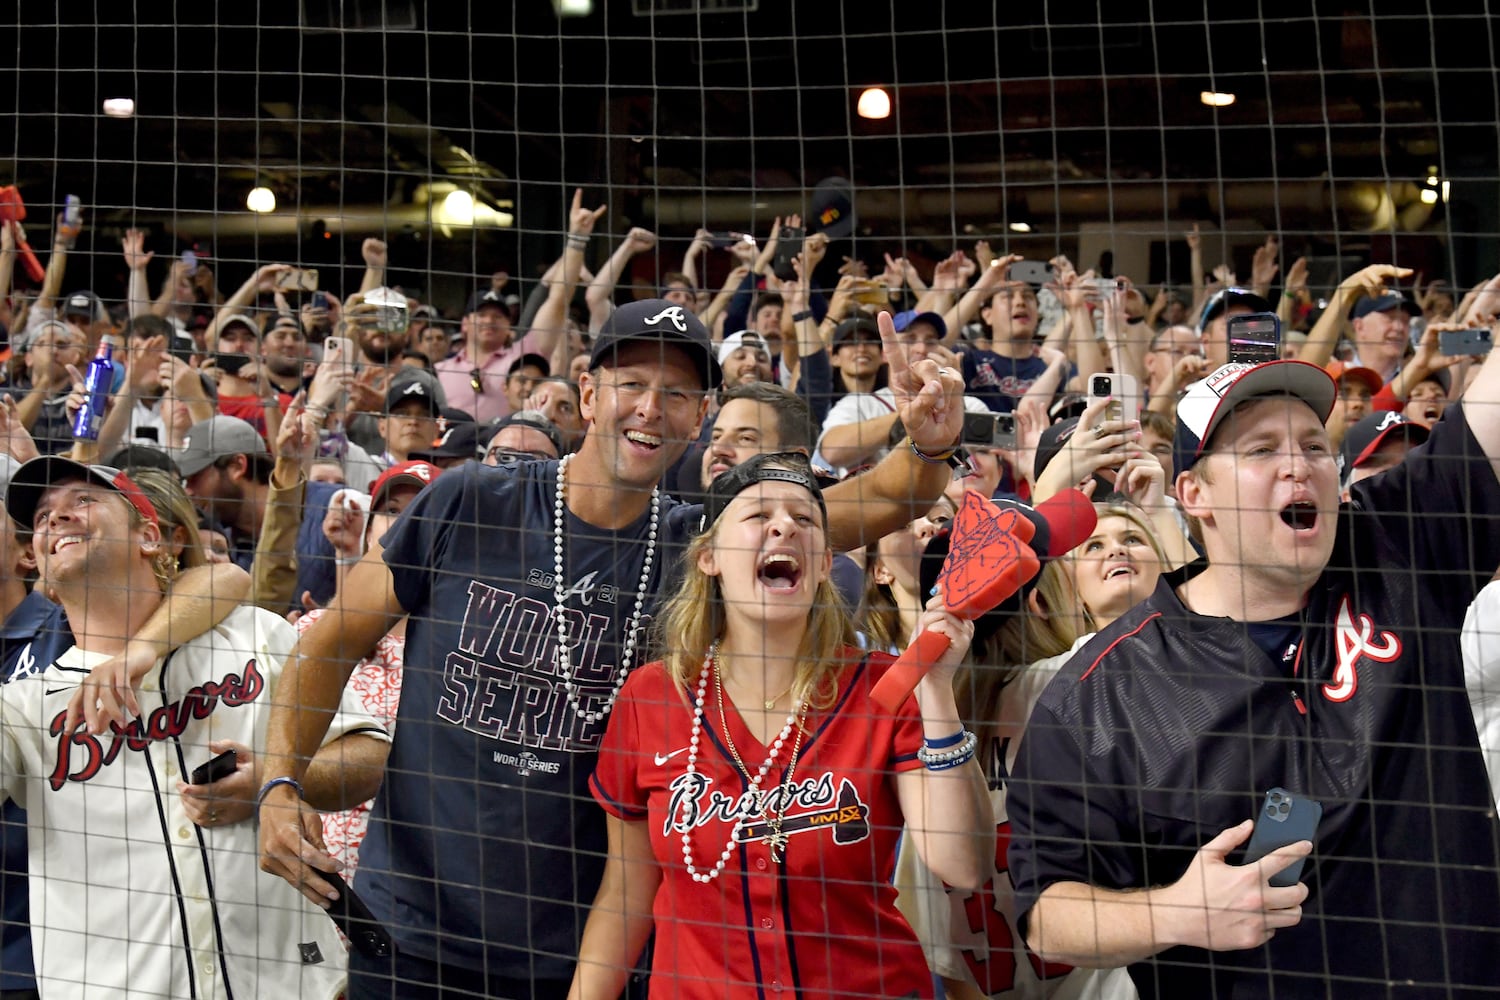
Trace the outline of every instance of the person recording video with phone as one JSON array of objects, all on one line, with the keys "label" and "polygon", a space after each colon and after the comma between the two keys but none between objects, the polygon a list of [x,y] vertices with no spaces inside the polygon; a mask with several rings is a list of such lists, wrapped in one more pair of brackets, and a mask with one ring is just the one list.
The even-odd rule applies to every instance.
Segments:
[{"label": "person recording video with phone", "polygon": [[[1500,930],[1500,886],[1494,879],[1500,833],[1468,701],[1457,638],[1464,608],[1500,562],[1500,418],[1500,363],[1485,363],[1465,395],[1402,464],[1352,486],[1350,503],[1340,506],[1338,470],[1324,425],[1338,391],[1328,372],[1302,361],[1223,366],[1190,389],[1177,406],[1177,492],[1207,557],[1163,578],[1154,593],[1082,648],[1038,702],[1011,775],[1011,863],[1026,942],[1045,960],[1099,968],[1127,965],[1142,997],[1354,995],[1374,977],[1404,997],[1471,996],[1492,987]],[[1322,817],[1306,834],[1259,828],[1254,840],[1276,848],[1258,862],[1242,854],[1258,812],[1262,828],[1292,815],[1266,816],[1262,804],[1291,801]],[[1400,935],[1371,934],[1372,926],[1399,924]],[[1282,873],[1300,864],[1300,882]]]}]

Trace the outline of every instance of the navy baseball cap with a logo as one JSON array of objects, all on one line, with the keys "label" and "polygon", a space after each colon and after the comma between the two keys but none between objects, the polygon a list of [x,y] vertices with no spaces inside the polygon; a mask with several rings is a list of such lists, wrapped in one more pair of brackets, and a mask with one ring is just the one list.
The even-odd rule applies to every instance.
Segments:
[{"label": "navy baseball cap with a logo", "polygon": [[715,387],[722,381],[722,372],[712,346],[709,332],[698,317],[683,307],[661,299],[647,299],[630,303],[615,310],[595,339],[589,362],[590,371],[612,360],[621,346],[633,342],[652,342],[679,347],[686,353],[702,376],[704,389]]},{"label": "navy baseball cap with a logo", "polygon": [[490,288],[477,290],[469,298],[465,310],[466,314],[475,313],[488,306],[493,306],[508,312],[510,308],[503,293]]},{"label": "navy baseball cap with a logo", "polygon": [[1422,316],[1422,310],[1415,302],[1400,292],[1387,292],[1378,296],[1367,296],[1360,299],[1351,310],[1350,319],[1361,318],[1375,312],[1384,312],[1398,308],[1414,317]]},{"label": "navy baseball cap with a logo", "polygon": [[385,413],[391,413],[396,406],[408,401],[414,400],[423,404],[434,417],[441,415],[442,405],[426,381],[418,378],[402,380],[393,380],[393,384],[388,388],[385,399]]},{"label": "navy baseball cap with a logo", "polygon": [[156,510],[150,499],[133,480],[120,470],[102,465],[85,465],[59,455],[50,455],[32,459],[14,470],[6,487],[5,500],[7,513],[20,526],[29,530],[34,526],[35,512],[48,488],[65,482],[90,482],[118,493],[148,522],[159,523]]},{"label": "navy baseball cap with a logo", "polygon": [[1238,306],[1243,306],[1254,312],[1270,312],[1274,309],[1265,298],[1250,290],[1236,287],[1227,287],[1219,290],[1208,299],[1203,308],[1197,327],[1197,332],[1202,334],[1210,323],[1229,309]]},{"label": "navy baseball cap with a logo", "polygon": [[1305,402],[1321,421],[1326,421],[1333,408],[1338,392],[1335,380],[1323,369],[1302,361],[1281,360],[1257,364],[1233,363],[1222,366],[1202,380],[1192,385],[1178,402],[1174,449],[1174,467],[1179,475],[1195,465],[1215,431],[1239,403],[1262,397],[1289,396]]}]

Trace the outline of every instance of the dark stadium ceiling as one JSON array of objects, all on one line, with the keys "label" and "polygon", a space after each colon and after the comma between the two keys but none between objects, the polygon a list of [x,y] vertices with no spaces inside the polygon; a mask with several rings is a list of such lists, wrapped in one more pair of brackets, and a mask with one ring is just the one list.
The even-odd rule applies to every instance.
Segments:
[{"label": "dark stadium ceiling", "polygon": [[[1211,5],[1191,19],[1150,23],[1147,4],[766,0],[747,4],[697,0],[698,13],[642,16],[638,8],[694,9],[694,0],[595,0],[593,15],[559,21],[549,0],[489,4],[404,0],[271,0],[218,7],[219,23],[203,26],[202,4],[132,5],[142,24],[119,24],[115,6],[22,1],[16,26],[13,125],[0,140],[0,182],[13,176],[34,205],[82,194],[101,228],[141,221],[181,232],[215,212],[220,238],[274,223],[244,211],[248,188],[262,182],[276,191],[283,228],[324,216],[329,225],[410,224],[433,181],[461,184],[491,206],[510,202],[520,231],[556,228],[563,187],[581,184],[611,201],[611,216],[681,236],[699,226],[764,228],[772,213],[802,206],[805,191],[825,176],[853,180],[862,231],[934,235],[990,231],[1024,215],[1045,231],[1105,217],[1158,223],[1241,218],[1281,230],[1335,226],[1331,199],[1343,201],[1337,224],[1357,230],[1374,216],[1356,204],[1372,182],[1420,183],[1434,165],[1446,176],[1496,177],[1495,27],[1477,4],[1450,11],[1391,2],[1324,4]],[[878,83],[894,92],[894,115],[876,123],[853,115],[857,88]],[[139,113],[128,121],[101,117],[103,98],[133,96]],[[1198,100],[1204,89],[1237,93],[1235,105],[1215,111]]]}]

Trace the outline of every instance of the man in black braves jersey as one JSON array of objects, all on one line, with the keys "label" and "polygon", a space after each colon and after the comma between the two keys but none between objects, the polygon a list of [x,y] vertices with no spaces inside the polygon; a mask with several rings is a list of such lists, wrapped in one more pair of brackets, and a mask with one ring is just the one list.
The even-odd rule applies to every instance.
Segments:
[{"label": "man in black braves jersey", "polygon": [[[658,594],[668,589],[681,550],[698,528],[702,510],[661,495],[656,484],[698,433],[709,391],[722,381],[705,326],[682,306],[647,299],[616,310],[595,342],[580,398],[591,424],[578,453],[562,461],[464,466],[422,493],[351,574],[326,617],[304,635],[279,691],[272,740],[281,757],[267,761],[262,778],[296,776],[353,664],[401,614],[409,614],[398,734],[361,856],[360,895],[395,937],[400,953],[392,962],[351,957],[351,998],[473,995],[546,997],[566,995],[584,921],[604,867],[605,824],[586,787],[616,694],[630,669],[653,658],[644,647]],[[952,477],[944,459],[962,430],[962,376],[929,360],[908,366],[887,315],[880,320],[899,406],[913,442],[867,474],[827,490],[831,538],[840,550],[862,545],[925,511]],[[317,817],[299,807],[293,787],[269,787],[262,812],[262,864],[321,901],[330,890],[318,874],[335,868],[320,848]]]},{"label": "man in black braves jersey", "polygon": [[[1325,372],[1299,361],[1224,366],[1188,391],[1178,406],[1177,487],[1185,511],[1199,522],[1207,558],[1163,579],[1155,593],[1084,647],[1046,690],[1028,728],[1010,784],[1011,864],[1028,942],[1044,957],[1098,968],[1127,964],[1143,997],[1469,997],[1495,988],[1500,941],[1500,875],[1495,814],[1466,698],[1457,634],[1467,604],[1500,561],[1500,411],[1500,362],[1483,367],[1461,407],[1453,408],[1403,464],[1353,487],[1351,503],[1338,505],[1338,472],[1323,425],[1337,391]],[[1246,865],[1242,849],[1272,788],[1319,801],[1324,809],[1314,837]],[[1274,888],[1269,878],[1305,858],[1300,883]]]}]

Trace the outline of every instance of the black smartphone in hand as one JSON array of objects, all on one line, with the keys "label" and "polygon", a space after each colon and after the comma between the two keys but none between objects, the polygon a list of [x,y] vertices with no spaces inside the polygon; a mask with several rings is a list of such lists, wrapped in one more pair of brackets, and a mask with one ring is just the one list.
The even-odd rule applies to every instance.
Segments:
[{"label": "black smartphone in hand", "polygon": [[[1275,851],[1304,840],[1316,843],[1316,834],[1323,807],[1316,801],[1278,787],[1270,790],[1256,819],[1255,824],[1245,855],[1244,863],[1248,865]],[[1273,875],[1268,880],[1272,887],[1291,887],[1300,881],[1306,858],[1302,858]]]},{"label": "black smartphone in hand", "polygon": [[234,750],[228,750],[216,756],[193,770],[190,783],[194,785],[204,785],[211,784],[228,777],[235,772],[237,765],[237,756]]},{"label": "black smartphone in hand", "polygon": [[339,899],[331,902],[327,912],[338,928],[361,953],[372,958],[388,958],[397,951],[395,941],[338,873],[320,871],[316,873],[339,892]]},{"label": "black smartphone in hand", "polygon": [[797,275],[792,261],[802,252],[804,244],[805,229],[784,224],[779,231],[777,248],[773,261],[773,269],[778,278],[785,280],[793,280]]}]

